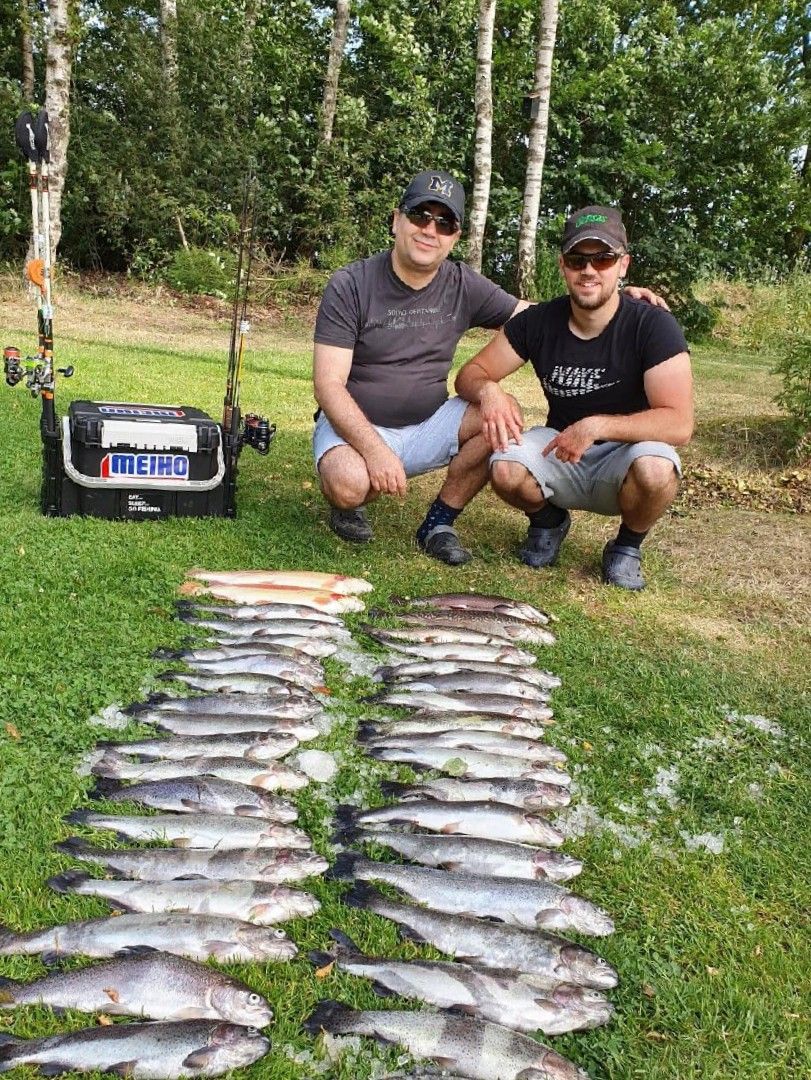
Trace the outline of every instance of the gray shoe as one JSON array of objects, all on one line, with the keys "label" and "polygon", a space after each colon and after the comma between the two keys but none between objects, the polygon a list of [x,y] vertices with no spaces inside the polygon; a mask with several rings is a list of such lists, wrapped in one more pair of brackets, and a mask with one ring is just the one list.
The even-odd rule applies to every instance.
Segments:
[{"label": "gray shoe", "polygon": [[430,531],[423,542],[418,542],[425,553],[449,565],[454,566],[464,565],[472,559],[472,554],[462,547],[458,534],[450,525],[440,525]]},{"label": "gray shoe", "polygon": [[557,562],[560,548],[571,526],[571,517],[567,512],[565,520],[558,526],[553,528],[539,528],[529,527],[527,537],[518,553],[520,558],[523,563],[533,568],[540,568],[552,566]]},{"label": "gray shoe", "polygon": [[617,545],[613,540],[605,546],[602,557],[602,579],[604,583],[614,585],[628,590],[637,591],[644,589],[646,584],[641,572],[641,551],[637,548]]},{"label": "gray shoe", "polygon": [[373,537],[373,532],[363,507],[344,510],[332,507],[329,522],[330,528],[343,540],[356,543],[363,543],[371,541]]}]

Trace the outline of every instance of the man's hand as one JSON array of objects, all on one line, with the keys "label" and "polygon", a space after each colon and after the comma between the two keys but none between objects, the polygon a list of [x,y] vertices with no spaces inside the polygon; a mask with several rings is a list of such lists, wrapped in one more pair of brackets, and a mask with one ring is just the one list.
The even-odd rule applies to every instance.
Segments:
[{"label": "man's hand", "polygon": [[515,398],[501,389],[496,382],[489,382],[482,388],[479,400],[479,409],[482,420],[482,434],[493,451],[505,451],[511,440],[520,444],[524,424],[521,407]]},{"label": "man's hand", "polygon": [[638,286],[626,286],[622,291],[633,300],[642,300],[654,306],[662,308],[669,311],[669,306],[663,297],[647,288]]},{"label": "man's hand", "polygon": [[542,452],[543,456],[547,456],[553,452],[560,461],[567,462],[574,464],[580,461],[583,455],[600,436],[598,428],[599,417],[587,417],[570,425],[552,439],[546,446]]},{"label": "man's hand", "polygon": [[371,489],[377,493],[401,496],[406,495],[406,476],[402,462],[396,454],[384,443],[363,454],[369,476]]}]

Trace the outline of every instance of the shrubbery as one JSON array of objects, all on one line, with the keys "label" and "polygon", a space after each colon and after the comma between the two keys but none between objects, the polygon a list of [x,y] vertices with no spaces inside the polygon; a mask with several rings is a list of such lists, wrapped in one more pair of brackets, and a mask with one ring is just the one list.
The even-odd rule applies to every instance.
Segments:
[{"label": "shrubbery", "polygon": [[233,283],[235,275],[234,255],[195,247],[177,249],[163,272],[163,280],[172,287],[184,293],[209,295],[222,299],[227,299],[233,295]]}]

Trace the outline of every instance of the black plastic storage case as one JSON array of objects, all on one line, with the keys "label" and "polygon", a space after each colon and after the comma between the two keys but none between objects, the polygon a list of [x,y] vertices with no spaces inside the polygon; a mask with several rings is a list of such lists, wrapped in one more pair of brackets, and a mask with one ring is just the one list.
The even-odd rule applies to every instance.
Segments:
[{"label": "black plastic storage case", "polygon": [[225,468],[221,430],[215,421],[201,410],[184,406],[156,405],[76,400],[70,404],[68,415],[62,418],[62,457],[63,471],[59,512],[61,516],[81,515],[113,519],[156,519],[180,516],[223,516],[225,512]]}]

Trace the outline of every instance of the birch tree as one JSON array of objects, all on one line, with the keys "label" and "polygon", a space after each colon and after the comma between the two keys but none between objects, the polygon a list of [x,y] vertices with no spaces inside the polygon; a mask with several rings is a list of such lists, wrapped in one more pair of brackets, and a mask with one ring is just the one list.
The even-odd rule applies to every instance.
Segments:
[{"label": "birch tree", "polygon": [[54,259],[62,233],[61,212],[62,197],[67,169],[67,155],[70,136],[70,90],[73,53],[73,36],[71,30],[71,19],[73,12],[71,0],[51,0],[49,7],[46,64],[46,79],[45,106],[49,120],[50,165],[49,172],[51,246]]},{"label": "birch tree", "polygon": [[543,168],[546,151],[552,75],[552,67],[558,19],[558,0],[542,0],[532,96],[537,100],[537,112],[530,127],[522,213],[519,231],[517,269],[517,290],[520,297],[529,299],[533,288],[536,248],[536,236],[542,181]]},{"label": "birch tree", "polygon": [[336,0],[335,14],[322,103],[320,142],[325,146],[331,142],[337,105],[337,96],[340,71],[347,37],[350,6],[350,0]]},{"label": "birch tree", "polygon": [[492,58],[496,0],[479,0],[478,37],[475,84],[475,107],[476,119],[474,161],[474,177],[468,235],[468,263],[476,272],[481,272],[484,236],[488,208],[492,167],[493,104],[492,91]]},{"label": "birch tree", "polygon": [[35,93],[35,79],[33,49],[33,37],[31,13],[28,0],[20,0],[20,35],[22,86],[23,97],[26,102],[33,102]]},{"label": "birch tree", "polygon": [[177,37],[177,5],[176,0],[159,0],[159,31],[163,68],[163,80],[167,94],[173,106],[176,104],[178,91],[178,60]]}]

